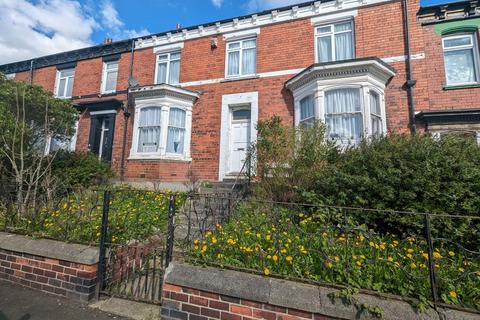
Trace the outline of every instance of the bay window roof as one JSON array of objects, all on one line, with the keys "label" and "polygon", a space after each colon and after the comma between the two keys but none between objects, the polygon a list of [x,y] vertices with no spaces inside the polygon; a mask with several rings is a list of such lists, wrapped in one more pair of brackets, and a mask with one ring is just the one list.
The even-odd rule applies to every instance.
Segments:
[{"label": "bay window roof", "polygon": [[391,77],[395,75],[395,69],[380,59],[375,57],[368,58],[364,58],[313,64],[291,79],[286,82],[286,87],[293,91],[305,85],[317,80],[339,79],[344,80],[366,76],[370,77],[374,80],[385,85]]},{"label": "bay window roof", "polygon": [[167,84],[159,84],[157,85],[152,85],[132,88],[129,92],[136,98],[146,98],[150,97],[157,98],[163,98],[167,97],[174,98],[190,102],[194,102],[201,95],[197,92],[191,91]]}]

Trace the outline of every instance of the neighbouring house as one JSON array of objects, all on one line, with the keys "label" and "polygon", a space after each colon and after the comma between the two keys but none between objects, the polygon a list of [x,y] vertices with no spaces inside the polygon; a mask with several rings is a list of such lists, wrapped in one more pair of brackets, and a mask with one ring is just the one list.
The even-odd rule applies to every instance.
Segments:
[{"label": "neighbouring house", "polygon": [[113,168],[125,179],[169,182],[185,182],[191,174],[204,181],[219,181],[236,176],[243,166],[248,146],[256,140],[256,122],[277,115],[290,125],[306,125],[314,119],[321,119],[328,125],[329,137],[343,144],[353,144],[366,137],[394,131],[426,130],[438,135],[454,132],[480,139],[480,77],[479,42],[480,8],[477,1],[466,1],[420,8],[418,0],[326,0],[310,2],[118,42],[109,41],[102,45],[0,66],[0,70],[16,81],[30,81],[54,92],[57,97],[72,99],[81,113],[73,144],[77,151],[91,151],[112,164]]}]

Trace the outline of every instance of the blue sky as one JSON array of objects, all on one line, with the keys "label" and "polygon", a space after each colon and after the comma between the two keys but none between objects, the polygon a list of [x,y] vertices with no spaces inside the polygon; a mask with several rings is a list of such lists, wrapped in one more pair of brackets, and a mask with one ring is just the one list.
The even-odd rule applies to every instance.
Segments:
[{"label": "blue sky", "polygon": [[[76,49],[101,43],[106,36],[118,40],[174,29],[178,22],[185,27],[260,11],[266,9],[303,2],[306,0],[0,0],[0,64],[23,60],[54,53]],[[421,0],[423,6],[448,2],[448,0]]]}]

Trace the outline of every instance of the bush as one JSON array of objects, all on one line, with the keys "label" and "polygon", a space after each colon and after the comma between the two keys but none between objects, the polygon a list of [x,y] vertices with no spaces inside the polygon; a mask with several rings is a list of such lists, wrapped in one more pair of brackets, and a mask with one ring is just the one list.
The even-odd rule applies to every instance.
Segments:
[{"label": "bush", "polygon": [[79,153],[75,152],[59,151],[56,155],[52,167],[52,173],[62,184],[68,188],[84,187],[88,187],[106,182],[109,178],[113,176],[110,163],[98,160],[98,156],[91,153]]},{"label": "bush", "polygon": [[[356,147],[340,148],[326,141],[324,125],[317,123],[310,129],[292,129],[284,127],[277,118],[259,124],[259,135],[256,150],[258,157],[258,167],[264,169],[254,193],[256,197],[267,199],[339,206],[347,206],[402,211],[425,212],[436,214],[444,214],[478,216],[480,205],[480,149],[475,141],[450,135],[438,141],[429,135],[420,135],[414,136],[397,134],[366,140]],[[462,224],[453,225],[450,221],[437,219],[433,225],[434,236],[440,236],[440,231],[446,236],[465,245],[477,245],[480,237],[480,222],[464,219]],[[394,232],[398,234],[418,233],[423,227],[423,220],[419,218],[413,221],[408,217],[383,218],[379,220],[364,216],[357,219],[359,223],[376,226],[381,224],[384,232]]]}]

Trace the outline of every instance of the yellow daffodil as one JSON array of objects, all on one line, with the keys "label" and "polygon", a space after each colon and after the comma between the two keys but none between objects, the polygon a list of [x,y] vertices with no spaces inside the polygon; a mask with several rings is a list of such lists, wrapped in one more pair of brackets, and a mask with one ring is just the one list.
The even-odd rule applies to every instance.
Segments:
[{"label": "yellow daffodil", "polygon": [[359,261],[356,261],[355,264],[355,265],[359,267],[363,264]]},{"label": "yellow daffodil", "polygon": [[278,261],[278,256],[277,255],[273,255],[272,258],[273,261],[276,262]]},{"label": "yellow daffodil", "polygon": [[448,253],[450,257],[454,257],[455,256],[455,252],[451,251],[448,252]]},{"label": "yellow daffodil", "polygon": [[339,262],[340,261],[340,257],[336,256],[335,256],[334,260],[336,261],[334,262]]},{"label": "yellow daffodil", "polygon": [[436,259],[441,259],[442,257],[440,253],[436,251],[433,253],[433,257]]},{"label": "yellow daffodil", "polygon": [[268,268],[264,268],[264,273],[266,276],[270,275],[270,270]]},{"label": "yellow daffodil", "polygon": [[415,251],[412,249],[408,249],[407,252],[411,254],[412,253]]},{"label": "yellow daffodil", "polygon": [[211,242],[213,243],[211,244],[216,244],[218,241],[216,237],[212,237]]},{"label": "yellow daffodil", "polygon": [[450,291],[449,294],[449,296],[453,299],[457,299],[457,293],[454,291]]},{"label": "yellow daffodil", "polygon": [[326,262],[326,266],[331,269],[333,266],[334,265],[330,262]]},{"label": "yellow daffodil", "polygon": [[416,264],[412,262],[410,265],[410,266],[412,269],[416,269],[417,268]]},{"label": "yellow daffodil", "polygon": [[285,258],[287,262],[292,262],[293,261],[293,257],[292,256],[288,256]]}]

